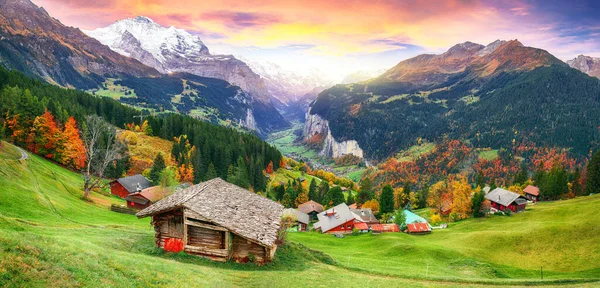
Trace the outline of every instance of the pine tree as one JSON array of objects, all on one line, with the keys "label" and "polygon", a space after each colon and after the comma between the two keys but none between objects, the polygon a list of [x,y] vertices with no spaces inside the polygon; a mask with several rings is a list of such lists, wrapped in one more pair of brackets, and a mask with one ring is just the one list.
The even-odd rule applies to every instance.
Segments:
[{"label": "pine tree", "polygon": [[600,192],[600,151],[597,151],[592,157],[587,167],[586,194],[594,194]]},{"label": "pine tree", "polygon": [[382,215],[386,213],[392,213],[394,210],[394,201],[393,188],[388,184],[383,187],[380,197],[380,208],[379,215]]},{"label": "pine tree", "polygon": [[492,191],[497,188],[496,181],[494,178],[491,180],[490,187],[490,191]]},{"label": "pine tree", "polygon": [[326,199],[325,199],[330,189],[327,181],[324,180],[319,184],[318,189],[318,197],[315,201],[319,203],[324,205],[328,205],[328,203],[325,203]]},{"label": "pine tree", "polygon": [[486,183],[485,177],[483,173],[483,171],[479,171],[476,176],[475,185],[479,187],[484,187]]},{"label": "pine tree", "polygon": [[359,192],[356,198],[356,202],[359,206],[363,204],[367,201],[371,199],[372,199],[372,188],[371,181],[368,177],[364,179],[363,178]]},{"label": "pine tree", "polygon": [[283,184],[278,186],[276,192],[277,190],[276,198],[278,201],[282,201],[283,197],[285,194],[285,184],[284,186]]},{"label": "pine tree", "polygon": [[206,175],[206,180],[210,180],[216,178],[217,178],[217,173],[214,166],[212,162],[209,165]]},{"label": "pine tree", "polygon": [[[296,191],[292,185],[290,185],[286,188],[284,196],[282,200],[282,205],[284,205],[286,207],[293,207],[294,202],[297,196],[296,193]],[[289,205],[287,205],[283,204],[286,198],[287,196],[289,200]]]},{"label": "pine tree", "polygon": [[399,207],[404,207],[410,199],[410,192],[411,194],[410,186],[409,182],[405,182],[402,193],[403,193],[404,197],[405,198],[402,198],[407,200],[403,203],[399,203]]},{"label": "pine tree", "polygon": [[523,162],[521,166],[521,170],[516,174],[513,183],[513,185],[521,185],[525,183],[528,179],[528,174],[526,166],[524,162]]},{"label": "pine tree", "polygon": [[311,182],[310,182],[308,195],[309,199],[317,202],[318,196],[317,186],[315,178],[312,178]]},{"label": "pine tree", "polygon": [[327,194],[327,199],[328,203],[326,203],[327,206],[331,205],[331,207],[335,206],[339,204],[344,203],[345,200],[342,189],[338,186],[334,186],[336,187],[331,188]]},{"label": "pine tree", "polygon": [[293,201],[290,194],[286,193],[283,197],[282,201],[281,202],[282,205],[287,208],[293,207]]},{"label": "pine tree", "polygon": [[355,196],[354,198],[353,194],[351,190],[348,190],[348,195],[346,199],[346,202],[344,202],[348,205],[354,204],[355,202]]},{"label": "pine tree", "polygon": [[163,155],[162,157],[162,153],[158,153],[154,160],[154,164],[150,172],[149,177],[151,182],[156,185],[159,183],[161,173],[166,167],[165,161]]}]

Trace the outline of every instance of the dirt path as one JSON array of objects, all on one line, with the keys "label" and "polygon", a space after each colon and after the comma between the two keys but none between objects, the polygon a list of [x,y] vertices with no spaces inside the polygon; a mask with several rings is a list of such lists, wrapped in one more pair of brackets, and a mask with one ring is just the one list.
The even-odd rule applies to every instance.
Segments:
[{"label": "dirt path", "polygon": [[28,159],[28,155],[26,151],[19,147],[14,146],[19,150],[19,151],[21,154],[21,158],[17,160],[26,160]]}]

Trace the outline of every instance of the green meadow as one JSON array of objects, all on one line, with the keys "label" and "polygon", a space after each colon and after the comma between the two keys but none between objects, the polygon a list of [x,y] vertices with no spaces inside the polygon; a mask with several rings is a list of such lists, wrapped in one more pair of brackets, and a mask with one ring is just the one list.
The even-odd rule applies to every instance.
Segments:
[{"label": "green meadow", "polygon": [[[291,287],[454,287],[460,284],[469,287],[486,287],[490,284],[518,286],[531,284],[597,286],[600,273],[600,234],[596,209],[600,203],[600,197],[595,196],[538,205],[519,215],[462,221],[426,236],[413,236],[402,234],[348,236],[342,239],[314,233],[290,233],[286,244],[279,248],[274,262],[261,267],[252,264],[216,263],[195,256],[167,253],[155,248],[152,227],[149,220],[109,211],[110,204],[123,202],[104,191],[93,193],[90,201],[81,200],[81,176],[34,155],[25,160],[18,160],[21,154],[12,146],[4,142],[0,148],[0,287]],[[544,280],[539,280],[539,266],[544,266]]]}]

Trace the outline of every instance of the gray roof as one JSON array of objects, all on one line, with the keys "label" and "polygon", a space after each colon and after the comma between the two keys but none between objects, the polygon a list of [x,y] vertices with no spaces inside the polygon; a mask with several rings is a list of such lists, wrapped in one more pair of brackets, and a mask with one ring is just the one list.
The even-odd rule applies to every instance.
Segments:
[{"label": "gray roof", "polygon": [[[322,232],[325,232],[340,225],[356,218],[350,210],[348,206],[344,203],[343,203],[320,213],[317,216],[319,220],[318,223],[318,227],[320,227]],[[326,216],[328,212],[334,212],[334,215],[330,216]]]},{"label": "gray roof", "polygon": [[296,209],[292,208],[287,208],[283,210],[282,217],[289,216],[287,215],[293,216],[296,220],[298,222],[306,224],[309,224],[309,215],[305,213],[301,212]]},{"label": "gray roof", "polygon": [[504,206],[508,206],[516,200],[523,196],[516,193],[500,188],[496,188],[485,195],[485,198],[493,202],[495,202]]},{"label": "gray roof", "polygon": [[376,222],[379,223],[377,219],[373,214],[371,209],[369,208],[362,208],[360,209],[350,209],[352,213],[356,214],[358,217],[360,221],[370,223]]},{"label": "gray roof", "polygon": [[238,235],[257,242],[265,246],[272,246],[276,241],[281,222],[280,218],[283,210],[283,206],[266,198],[218,178],[216,178],[176,192],[169,196],[140,211],[136,215],[140,218],[173,210],[185,208],[197,213],[217,225],[221,226]]},{"label": "gray roof", "polygon": [[142,190],[151,187],[152,185],[148,179],[143,176],[139,174],[131,176],[117,179],[116,181],[122,185],[129,193],[133,193],[138,192],[138,183],[141,189]]}]

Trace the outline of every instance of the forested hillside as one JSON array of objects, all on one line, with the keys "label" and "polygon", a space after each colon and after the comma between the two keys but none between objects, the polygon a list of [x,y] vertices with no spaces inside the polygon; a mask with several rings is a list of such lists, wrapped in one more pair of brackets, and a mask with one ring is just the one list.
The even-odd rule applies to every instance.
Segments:
[{"label": "forested hillside", "polygon": [[588,155],[591,149],[597,148],[600,143],[598,127],[600,116],[600,81],[573,69],[558,64],[525,72],[503,72],[492,78],[474,79],[467,77],[467,72],[459,73],[443,84],[425,91],[408,84],[376,81],[346,85],[338,85],[321,93],[319,97],[312,105],[311,114],[318,114],[327,119],[333,136],[339,141],[356,139],[369,158],[384,158],[413,145],[419,138],[435,141],[444,136],[471,141],[477,147],[510,147],[515,143],[532,142],[540,146],[556,146],[568,148],[577,155]]},{"label": "forested hillside", "polygon": [[[128,123],[139,123],[140,111],[104,97],[96,97],[81,91],[60,88],[40,81],[31,79],[16,71],[10,71],[0,68],[0,107],[2,134],[11,141],[24,147],[30,144],[33,124],[36,119],[47,111],[55,117],[58,126],[62,127],[72,116],[80,129],[86,115],[98,115],[116,127],[125,128]],[[279,151],[254,135],[239,132],[233,129],[214,125],[190,117],[172,113],[167,113],[156,116],[145,115],[143,119],[147,120],[147,133],[169,140],[182,139],[182,145],[187,147],[184,163],[189,166],[193,165],[193,180],[198,183],[209,177],[227,177],[228,170],[240,168],[248,172],[240,173],[250,185],[254,185],[259,172],[262,177],[262,171],[271,162],[278,168],[282,156]],[[174,154],[178,157],[179,153],[174,150]],[[251,159],[253,165],[247,165]],[[255,172],[251,176],[249,172]],[[258,172],[258,167],[262,167]]]}]

